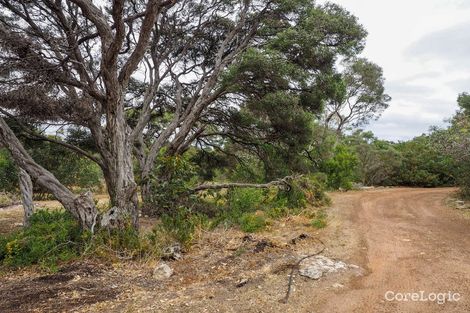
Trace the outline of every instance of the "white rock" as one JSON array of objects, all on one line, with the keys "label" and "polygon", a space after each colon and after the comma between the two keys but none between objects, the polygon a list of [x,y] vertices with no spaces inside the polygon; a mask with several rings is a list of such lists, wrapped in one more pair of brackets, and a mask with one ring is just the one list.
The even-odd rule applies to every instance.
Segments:
[{"label": "white rock", "polygon": [[155,267],[155,268],[153,272],[153,278],[157,280],[161,280],[169,278],[173,273],[173,271],[166,263],[162,262]]},{"label": "white rock", "polygon": [[326,273],[330,273],[348,269],[348,265],[341,261],[336,261],[321,255],[320,255],[307,259],[301,263],[299,271],[300,275],[314,279],[318,279]]}]

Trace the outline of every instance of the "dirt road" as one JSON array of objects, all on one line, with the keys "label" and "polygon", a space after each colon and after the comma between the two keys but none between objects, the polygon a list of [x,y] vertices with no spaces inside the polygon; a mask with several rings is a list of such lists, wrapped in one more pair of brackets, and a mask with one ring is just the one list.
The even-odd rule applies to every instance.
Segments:
[{"label": "dirt road", "polygon": [[[218,229],[208,232],[187,252],[182,260],[167,262],[175,272],[169,280],[156,281],[151,275],[155,264],[129,263],[113,266],[89,264],[73,264],[53,275],[45,275],[28,270],[24,273],[12,273],[0,279],[0,312],[226,312],[350,313],[441,312],[470,313],[470,213],[448,207],[445,202],[453,193],[454,189],[420,189],[394,188],[331,194],[333,202],[328,211],[328,226],[320,231],[310,227],[310,220],[302,216],[290,217],[273,223],[267,231],[249,236],[235,229]],[[359,271],[348,271],[329,274],[316,281],[296,275],[288,304],[281,303],[286,291],[288,276],[293,265],[302,255],[307,255],[319,250],[318,238],[326,244],[325,256],[359,266]],[[0,218],[11,224],[22,216],[19,210],[16,215],[4,211]],[[438,304],[445,293],[445,303]],[[293,243],[293,238],[305,238]],[[416,298],[430,301],[410,301]]]},{"label": "dirt road", "polygon": [[[368,275],[351,279],[350,283],[340,292],[325,295],[315,312],[446,312],[470,312],[470,220],[466,219],[459,211],[445,206],[445,200],[450,194],[450,189],[402,189],[389,189],[334,195],[334,208],[338,220],[355,240],[362,249],[351,250],[357,262],[368,270]],[[441,304],[431,301],[413,301],[410,294],[407,301],[403,301],[406,293],[418,293],[420,299],[434,299],[433,293],[448,293],[449,291],[460,295],[453,295],[451,299],[457,301]]]}]

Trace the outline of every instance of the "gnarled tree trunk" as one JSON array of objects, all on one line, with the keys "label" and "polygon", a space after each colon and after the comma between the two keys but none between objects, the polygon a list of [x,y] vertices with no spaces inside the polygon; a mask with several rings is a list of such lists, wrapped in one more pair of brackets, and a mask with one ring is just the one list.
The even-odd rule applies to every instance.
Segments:
[{"label": "gnarled tree trunk", "polygon": [[29,220],[34,211],[33,194],[33,186],[31,178],[27,172],[21,168],[19,170],[19,183],[22,199],[22,203],[24,210],[24,226],[30,226]]},{"label": "gnarled tree trunk", "polygon": [[126,226],[130,220],[132,226],[138,228],[138,204],[137,185],[135,181],[133,167],[133,150],[134,142],[130,142],[130,130],[126,122],[123,99],[118,87],[116,87],[116,94],[112,94],[110,101],[107,106],[108,111],[106,115],[106,145],[107,153],[102,154],[105,166],[103,170],[112,208],[107,214],[112,222],[108,225],[114,227]]},{"label": "gnarled tree trunk", "polygon": [[0,141],[9,151],[15,163],[29,175],[33,181],[53,194],[56,199],[80,222],[81,226],[85,229],[93,230],[97,220],[98,212],[95,206],[91,195],[87,193],[77,196],[73,194],[70,190],[60,183],[53,174],[35,162],[24,148],[21,143],[7,124],[0,116]]},{"label": "gnarled tree trunk", "polygon": [[130,221],[132,226],[136,228],[138,227],[138,204],[137,185],[135,182],[132,165],[132,159],[129,153],[126,148],[124,151],[119,151],[120,156],[110,162],[111,167],[103,171],[112,209],[107,213],[111,222],[103,226],[119,227]]}]

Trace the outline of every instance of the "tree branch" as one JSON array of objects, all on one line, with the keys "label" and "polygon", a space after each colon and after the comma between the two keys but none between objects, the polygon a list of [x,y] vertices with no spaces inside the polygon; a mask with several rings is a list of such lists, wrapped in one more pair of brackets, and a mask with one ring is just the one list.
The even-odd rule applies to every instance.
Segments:
[{"label": "tree branch", "polygon": [[105,166],[102,161],[86,151],[78,147],[68,143],[58,140],[39,134],[32,130],[27,127],[22,123],[13,115],[6,111],[0,108],[0,112],[9,117],[15,120],[18,124],[22,130],[23,130],[31,136],[34,136],[30,139],[36,139],[53,143],[57,144],[74,151],[86,157],[92,161],[96,163],[101,167]]},{"label": "tree branch", "polygon": [[281,179],[262,184],[248,183],[227,183],[203,184],[196,187],[191,190],[193,192],[197,192],[205,190],[215,189],[236,188],[257,188],[264,189],[276,186],[282,188],[286,189],[290,189],[292,180],[300,177],[293,175],[291,176],[287,176]]}]

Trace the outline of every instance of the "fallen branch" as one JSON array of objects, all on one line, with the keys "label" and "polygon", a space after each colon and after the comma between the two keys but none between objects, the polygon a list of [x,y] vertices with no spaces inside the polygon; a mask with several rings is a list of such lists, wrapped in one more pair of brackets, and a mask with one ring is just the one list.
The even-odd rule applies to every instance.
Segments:
[{"label": "fallen branch", "polygon": [[299,260],[292,266],[289,278],[288,286],[285,297],[285,298],[279,301],[282,303],[287,303],[289,299],[292,287],[294,277],[294,273],[299,267],[302,261],[306,260],[307,259],[320,254],[324,251],[326,247],[325,245],[320,239],[316,238],[316,240],[320,242],[322,245],[322,249],[321,249],[317,252],[303,257]]},{"label": "fallen branch", "polygon": [[191,190],[192,192],[196,192],[213,189],[239,188],[268,188],[276,186],[279,187],[283,187],[287,189],[291,188],[291,181],[301,176],[288,176],[281,179],[262,184],[248,183],[219,183],[203,184],[196,187]]}]

